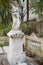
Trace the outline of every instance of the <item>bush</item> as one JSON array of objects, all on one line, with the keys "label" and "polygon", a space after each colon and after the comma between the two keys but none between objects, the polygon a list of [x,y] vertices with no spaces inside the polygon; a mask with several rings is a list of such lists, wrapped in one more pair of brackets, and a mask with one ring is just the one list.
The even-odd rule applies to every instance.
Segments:
[{"label": "bush", "polygon": [[[29,22],[28,29],[28,35],[31,35],[33,32],[37,34],[37,30],[35,26],[34,26],[30,23]],[[26,34],[27,34],[27,24],[25,23],[26,24],[22,23],[20,27],[21,30]]]},{"label": "bush", "polygon": [[43,37],[43,34],[40,34],[39,37]]},{"label": "bush", "polygon": [[1,26],[3,25],[1,23],[0,30],[0,34],[4,36],[6,36],[9,31],[10,31],[12,26],[12,22],[10,23],[5,27]]},{"label": "bush", "polygon": [[11,27],[6,27],[3,31],[3,36],[7,36],[7,33],[10,31]]},{"label": "bush", "polygon": [[39,58],[41,59],[42,62],[43,60],[43,56]]},{"label": "bush", "polygon": [[0,47],[3,47],[5,45],[1,43],[0,42]]}]

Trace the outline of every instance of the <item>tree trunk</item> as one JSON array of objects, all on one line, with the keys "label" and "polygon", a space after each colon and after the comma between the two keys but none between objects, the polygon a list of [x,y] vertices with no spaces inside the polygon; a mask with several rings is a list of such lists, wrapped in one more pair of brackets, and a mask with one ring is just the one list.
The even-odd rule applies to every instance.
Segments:
[{"label": "tree trunk", "polygon": [[29,0],[27,0],[27,34],[28,36],[28,31],[29,19]]}]

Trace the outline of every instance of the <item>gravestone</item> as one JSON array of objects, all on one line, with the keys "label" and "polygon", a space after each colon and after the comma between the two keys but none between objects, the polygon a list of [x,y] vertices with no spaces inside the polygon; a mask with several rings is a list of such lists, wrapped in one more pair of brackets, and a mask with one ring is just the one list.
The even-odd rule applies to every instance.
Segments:
[{"label": "gravestone", "polygon": [[40,57],[43,57],[43,51],[42,53],[43,49],[43,42],[42,38],[37,37],[35,33],[33,33],[29,36],[26,36],[26,39],[28,51],[30,51],[34,54],[35,54]]}]

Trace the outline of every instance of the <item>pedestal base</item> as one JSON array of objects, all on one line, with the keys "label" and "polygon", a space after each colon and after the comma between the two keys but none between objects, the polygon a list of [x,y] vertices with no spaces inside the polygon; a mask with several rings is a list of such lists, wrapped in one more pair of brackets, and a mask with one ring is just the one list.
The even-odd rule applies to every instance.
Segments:
[{"label": "pedestal base", "polygon": [[[19,30],[20,31],[15,31],[17,30],[13,31],[12,30],[8,33],[9,39],[9,48],[7,57],[10,64],[11,65],[16,65],[18,62],[23,63],[24,63],[25,59],[25,53],[23,51],[23,47],[24,39],[23,41],[24,34],[25,33],[23,33]],[[13,34],[12,35],[12,33],[13,33]]]}]

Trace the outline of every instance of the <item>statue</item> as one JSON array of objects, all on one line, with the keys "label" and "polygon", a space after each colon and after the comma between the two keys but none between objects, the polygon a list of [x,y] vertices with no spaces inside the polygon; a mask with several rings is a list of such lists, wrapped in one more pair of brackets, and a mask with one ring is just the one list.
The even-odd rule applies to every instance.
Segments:
[{"label": "statue", "polygon": [[14,6],[13,4],[9,4],[12,6],[12,13],[13,23],[11,31],[7,34],[9,37],[9,48],[8,52],[7,57],[8,60],[10,65],[18,65],[16,64],[21,65],[19,64],[24,65],[28,65],[24,63],[25,59],[25,53],[23,51],[23,47],[22,46],[24,42],[23,40],[24,36],[24,33],[23,32],[19,30],[21,21],[20,22],[20,18],[19,15],[20,17],[19,12],[18,7],[19,9],[17,1],[14,1]]},{"label": "statue", "polygon": [[12,16],[13,22],[12,29],[14,30],[18,30],[20,27],[20,22],[21,24],[19,12],[19,7],[17,1],[14,1],[14,5],[12,4],[10,4],[12,8],[11,12],[12,10]]}]

